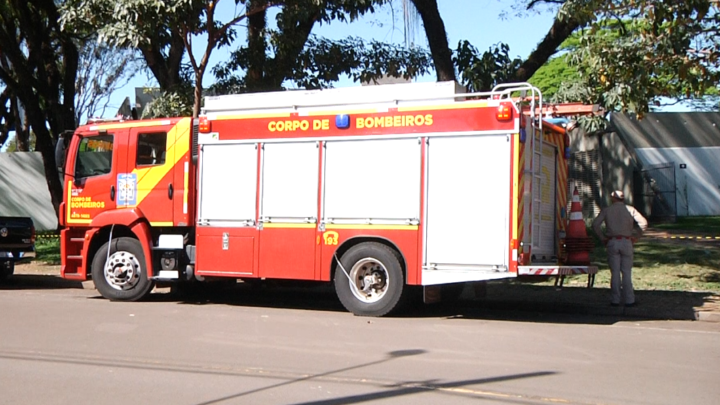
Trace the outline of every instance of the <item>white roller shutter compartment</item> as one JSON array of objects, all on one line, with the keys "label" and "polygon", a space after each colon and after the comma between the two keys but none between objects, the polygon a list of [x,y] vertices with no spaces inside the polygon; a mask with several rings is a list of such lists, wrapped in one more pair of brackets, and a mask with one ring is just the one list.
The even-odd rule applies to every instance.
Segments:
[{"label": "white roller shutter compartment", "polygon": [[263,160],[262,217],[277,222],[304,222],[309,218],[317,217],[319,163],[318,162],[318,146],[314,141],[305,143],[269,143],[264,145]]},{"label": "white roller shutter compartment", "polygon": [[430,138],[428,148],[428,190],[426,256],[425,265],[438,268],[449,267],[454,268],[499,267],[508,265],[510,177],[511,162],[509,137],[505,135],[464,137]]},{"label": "white roller shutter compartment", "polygon": [[547,143],[543,143],[540,179],[542,183],[535,189],[535,193],[539,193],[538,199],[540,203],[539,210],[533,213],[535,228],[532,232],[539,232],[537,239],[537,244],[533,248],[532,252],[535,262],[550,261],[554,262],[555,254],[556,202],[556,156],[557,150],[554,145]]},{"label": "white roller shutter compartment", "polygon": [[200,201],[199,214],[200,221],[234,222],[247,224],[255,221],[256,211],[257,165],[257,150],[255,144],[211,144],[202,146],[201,155]]},{"label": "white roller shutter compartment", "polygon": [[420,208],[421,158],[420,146],[417,139],[391,140],[337,141],[327,143],[326,150],[325,181],[325,218],[337,223],[364,223],[369,219],[374,223],[402,223],[411,219],[418,220]]}]

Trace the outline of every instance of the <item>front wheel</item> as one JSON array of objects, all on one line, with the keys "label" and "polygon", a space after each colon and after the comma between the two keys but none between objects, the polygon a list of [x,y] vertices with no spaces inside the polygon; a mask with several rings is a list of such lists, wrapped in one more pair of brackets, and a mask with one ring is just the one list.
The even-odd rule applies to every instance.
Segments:
[{"label": "front wheel", "polygon": [[92,263],[92,277],[96,288],[104,298],[116,301],[135,301],[143,299],[150,293],[154,286],[154,282],[148,278],[143,249],[139,241],[135,239],[126,237],[121,237],[104,244],[97,252]]},{"label": "front wheel", "polygon": [[380,243],[366,242],[350,248],[341,258],[334,275],[334,283],[337,296],[347,310],[358,316],[383,316],[396,309],[404,290],[404,276],[398,254],[388,247]]}]

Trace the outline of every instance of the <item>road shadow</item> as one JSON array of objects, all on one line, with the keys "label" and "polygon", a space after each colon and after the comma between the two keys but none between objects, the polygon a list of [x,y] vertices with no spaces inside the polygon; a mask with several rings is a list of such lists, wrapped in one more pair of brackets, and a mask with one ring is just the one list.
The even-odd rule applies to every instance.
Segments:
[{"label": "road shadow", "polygon": [[[698,320],[698,310],[720,313],[720,297],[708,292],[650,291],[636,290],[636,298],[639,303],[636,307],[610,307],[609,302],[609,290],[605,288],[564,287],[560,288],[512,282],[492,282],[487,284],[483,297],[474,297],[472,286],[467,286],[459,301],[425,305],[417,288],[404,308],[391,316],[398,318],[442,318],[454,320],[492,320],[528,322],[586,324],[612,324],[623,321],[636,320]],[[199,283],[192,289],[159,288],[145,301],[154,302],[176,302],[181,305],[220,305],[332,312],[347,312],[336,297],[331,283],[270,281],[259,283],[225,282]],[[0,290],[83,289],[83,282],[62,279],[58,274],[16,274],[0,283]],[[89,298],[102,298],[96,293]]]},{"label": "road shadow", "polygon": [[619,306],[615,307],[610,305],[610,293],[608,288],[564,287],[545,286],[508,282],[488,283],[484,297],[480,298],[468,297],[467,288],[462,299],[453,305],[443,304],[429,310],[418,309],[413,316],[424,316],[423,312],[437,316],[446,316],[461,319],[484,319],[507,320],[526,322],[612,324],[617,322],[633,320],[697,320],[699,309],[719,311],[716,294],[708,292],[657,291],[635,290],[637,305],[632,307]]},{"label": "road shadow", "polygon": [[250,307],[337,312],[347,312],[337,298],[331,284],[315,282],[281,282],[270,281],[259,283],[199,283],[189,288],[179,289],[167,288],[165,294],[153,294],[149,299],[153,301],[170,302],[174,301],[184,305],[224,305]]},{"label": "road shadow", "polygon": [[41,274],[15,274],[0,282],[0,290],[36,290],[59,289],[83,289],[83,282],[68,280],[64,279],[57,275]]},{"label": "road shadow", "polygon": [[[600,288],[564,287],[542,286],[503,282],[497,283],[488,283],[484,297],[473,297],[469,286],[458,301],[424,305],[421,294],[415,293],[401,310],[389,317],[399,318],[434,318],[556,323],[589,324],[612,324],[623,321],[636,320],[697,320],[697,309],[717,304],[717,295],[705,292],[646,291],[635,291],[638,305],[634,307],[613,307],[609,305],[609,289]],[[184,305],[224,305],[284,309],[339,312],[347,312],[338,300],[330,283],[305,283],[301,286],[280,282],[253,284],[239,282],[235,284],[204,285],[190,292],[168,292],[164,294],[153,294],[149,300],[160,302],[177,302]]]}]

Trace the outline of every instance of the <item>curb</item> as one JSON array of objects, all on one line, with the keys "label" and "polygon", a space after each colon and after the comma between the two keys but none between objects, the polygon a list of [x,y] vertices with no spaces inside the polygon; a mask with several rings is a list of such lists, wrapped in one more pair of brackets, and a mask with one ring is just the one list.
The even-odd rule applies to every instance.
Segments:
[{"label": "curb", "polygon": [[720,312],[715,312],[699,309],[695,309],[690,313],[684,314],[668,312],[654,312],[643,309],[633,308],[590,305],[576,305],[565,303],[514,302],[494,300],[490,305],[486,302],[485,307],[491,311],[516,311],[530,313],[576,315],[606,317],[606,316],[615,317],[622,319],[639,319],[661,321],[665,320],[709,322],[720,323]]},{"label": "curb", "polygon": [[703,311],[696,311],[696,321],[713,322],[720,323],[720,313],[715,312]]}]

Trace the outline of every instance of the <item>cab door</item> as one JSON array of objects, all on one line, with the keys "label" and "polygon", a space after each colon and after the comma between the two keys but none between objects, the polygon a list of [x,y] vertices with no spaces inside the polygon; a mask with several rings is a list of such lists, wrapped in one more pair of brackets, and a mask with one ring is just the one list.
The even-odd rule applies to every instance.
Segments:
[{"label": "cab door", "polygon": [[127,158],[128,172],[119,174],[118,185],[123,188],[118,200],[119,206],[132,207],[138,207],[147,220],[154,226],[172,226],[174,217],[173,212],[173,200],[175,196],[175,189],[174,174],[172,170],[174,161],[173,139],[168,135],[168,127],[142,127],[130,129],[130,145]]},{"label": "cab door", "polygon": [[121,195],[122,199],[117,203],[129,207],[137,207],[153,226],[184,226],[189,223],[188,200],[190,153],[192,122],[191,118],[184,118],[177,121],[161,121],[157,125],[136,127],[129,130],[129,146],[127,160],[128,172],[121,175],[117,182],[124,180],[124,184],[127,189],[127,194]]},{"label": "cab door", "polygon": [[103,131],[84,133],[74,139],[70,150],[72,155],[68,157],[71,164],[65,177],[68,206],[66,210],[66,223],[72,225],[89,225],[95,217],[103,212],[116,209],[117,205],[118,190],[116,180],[118,173],[126,172],[127,151],[119,145],[126,145],[128,136],[128,129],[116,129]]}]

